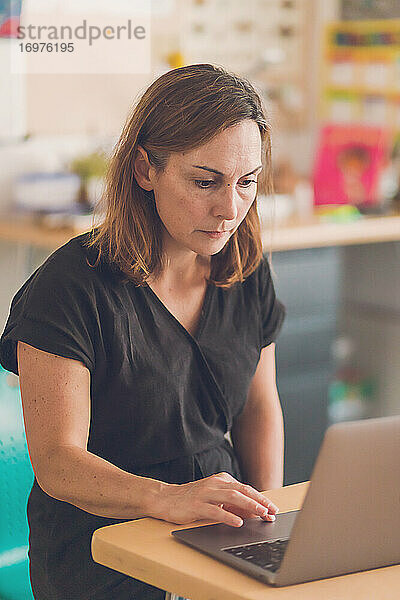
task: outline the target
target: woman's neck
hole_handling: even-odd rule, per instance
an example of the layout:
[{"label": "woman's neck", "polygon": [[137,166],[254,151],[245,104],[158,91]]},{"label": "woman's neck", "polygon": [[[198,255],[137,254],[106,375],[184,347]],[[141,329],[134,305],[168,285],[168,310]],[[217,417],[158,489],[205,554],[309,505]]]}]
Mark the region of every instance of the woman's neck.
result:
[{"label": "woman's neck", "polygon": [[211,260],[211,256],[198,254],[185,247],[180,246],[167,235],[167,239],[163,239],[164,266],[161,272],[156,278],[151,276],[146,280],[150,284],[155,283],[160,286],[170,288],[189,288],[204,283],[205,279],[210,276]]},{"label": "woman's neck", "polygon": [[206,279],[210,274],[211,261],[209,256],[205,256],[197,255],[196,260],[191,262],[191,264],[168,264],[162,271],[157,278],[150,276],[146,282],[150,285],[155,284],[158,286],[169,289],[189,289],[204,284]]}]

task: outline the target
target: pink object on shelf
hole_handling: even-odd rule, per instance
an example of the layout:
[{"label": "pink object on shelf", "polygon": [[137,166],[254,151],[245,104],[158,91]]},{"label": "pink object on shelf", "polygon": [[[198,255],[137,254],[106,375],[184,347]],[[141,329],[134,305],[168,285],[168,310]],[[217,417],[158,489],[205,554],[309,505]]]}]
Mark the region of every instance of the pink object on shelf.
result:
[{"label": "pink object on shelf", "polygon": [[376,190],[380,175],[387,159],[390,146],[390,135],[388,131],[380,127],[361,125],[327,125],[321,129],[319,146],[317,152],[313,175],[314,185],[314,205],[339,204],[351,204],[356,206],[363,204],[374,204],[379,201]]}]

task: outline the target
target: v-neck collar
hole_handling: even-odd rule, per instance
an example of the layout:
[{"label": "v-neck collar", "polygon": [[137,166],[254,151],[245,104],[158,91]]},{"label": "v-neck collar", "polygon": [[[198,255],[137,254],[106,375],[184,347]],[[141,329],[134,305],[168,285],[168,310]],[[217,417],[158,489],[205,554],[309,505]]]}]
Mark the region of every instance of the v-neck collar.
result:
[{"label": "v-neck collar", "polygon": [[171,312],[147,283],[145,283],[143,287],[148,290],[151,295],[159,305],[164,312],[168,314],[169,318],[173,320],[183,332],[193,340],[198,341],[202,333],[208,312],[208,309],[213,288],[214,288],[214,284],[210,283],[207,283],[206,291],[200,316],[197,326],[196,332],[192,335],[182,324]]}]

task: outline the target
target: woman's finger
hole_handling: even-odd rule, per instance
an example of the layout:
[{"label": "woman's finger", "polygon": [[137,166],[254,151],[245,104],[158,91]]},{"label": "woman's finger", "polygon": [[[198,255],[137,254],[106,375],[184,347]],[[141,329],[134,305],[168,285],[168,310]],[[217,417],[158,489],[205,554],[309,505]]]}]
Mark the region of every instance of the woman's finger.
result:
[{"label": "woman's finger", "polygon": [[240,517],[245,520],[246,519],[254,518],[256,516],[253,511],[249,511],[241,509],[236,506],[226,503],[221,506],[225,509],[225,510],[234,514]]},{"label": "woman's finger", "polygon": [[[226,510],[234,508],[234,511],[238,511],[244,514],[247,514],[249,518],[258,516],[264,518],[270,516],[268,508],[252,498],[235,489],[225,489],[221,490],[218,490],[218,504],[221,504],[221,499]],[[211,496],[208,501],[213,502],[213,498]]]},{"label": "woman's finger", "polygon": [[215,483],[218,483],[218,487],[222,484],[223,487],[227,487],[229,489],[235,489],[256,501],[267,509],[270,514],[275,514],[279,512],[279,508],[270,500],[260,492],[251,486],[246,484],[241,483],[228,473],[222,472],[207,478]]},{"label": "woman's finger", "polygon": [[244,494],[247,495],[255,500],[260,504],[267,508],[269,513],[275,514],[279,512],[279,508],[268,498],[254,488],[248,485],[244,484],[240,484],[239,490]]}]

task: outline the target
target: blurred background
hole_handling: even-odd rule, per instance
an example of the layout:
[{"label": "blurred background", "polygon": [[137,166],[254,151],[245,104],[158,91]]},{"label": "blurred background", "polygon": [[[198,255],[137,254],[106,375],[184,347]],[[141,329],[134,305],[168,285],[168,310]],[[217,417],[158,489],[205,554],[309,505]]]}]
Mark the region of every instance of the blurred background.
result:
[{"label": "blurred background", "polygon": [[[148,4],[151,68],[142,73],[56,73],[16,72],[11,53],[37,51],[17,37],[17,28],[24,16],[24,1],[0,0],[0,323],[3,330],[13,294],[53,250],[92,225],[93,211],[100,201],[107,161],[131,106],[153,79],[171,68],[192,63],[213,62],[248,78],[262,93],[271,120],[275,195],[258,197],[258,208],[263,229],[264,252],[271,253],[276,290],[287,309],[287,318],[277,345],[278,385],[284,413],[286,436],[285,485],[309,479],[325,429],[334,421],[400,414],[400,21],[400,3],[396,0],[155,0]],[[33,476],[26,448],[17,377],[2,370],[0,378],[0,600],[32,598],[27,575],[27,530],[25,506]],[[81,16],[94,4],[89,0],[79,2]]]}]

